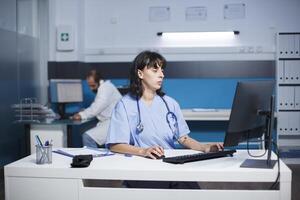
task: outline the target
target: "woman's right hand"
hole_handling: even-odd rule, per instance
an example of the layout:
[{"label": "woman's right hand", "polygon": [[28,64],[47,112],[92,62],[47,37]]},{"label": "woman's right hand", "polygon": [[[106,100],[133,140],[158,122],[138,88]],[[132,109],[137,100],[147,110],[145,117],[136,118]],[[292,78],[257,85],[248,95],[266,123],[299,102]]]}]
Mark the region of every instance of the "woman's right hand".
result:
[{"label": "woman's right hand", "polygon": [[81,120],[81,115],[79,115],[78,113],[74,115],[70,118],[73,120]]},{"label": "woman's right hand", "polygon": [[158,159],[154,156],[157,155],[155,156],[160,157],[164,155],[164,149],[162,147],[158,146],[154,146],[154,147],[145,148],[143,151],[143,155],[144,157],[148,157],[152,159]]}]

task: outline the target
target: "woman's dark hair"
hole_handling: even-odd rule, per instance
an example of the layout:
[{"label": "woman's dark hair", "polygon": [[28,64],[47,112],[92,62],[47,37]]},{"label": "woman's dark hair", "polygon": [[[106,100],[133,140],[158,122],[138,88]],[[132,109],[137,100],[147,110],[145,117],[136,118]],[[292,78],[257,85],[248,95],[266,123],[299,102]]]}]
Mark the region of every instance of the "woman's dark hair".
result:
[{"label": "woman's dark hair", "polygon": [[[167,63],[166,62],[165,58],[159,54],[155,52],[148,51],[144,51],[142,52],[136,56],[131,67],[130,72],[130,84],[129,88],[130,94],[132,97],[139,98],[142,96],[144,89],[142,85],[141,80],[138,75],[138,70],[143,70],[145,67],[150,68],[154,67],[159,66],[164,69],[165,68]],[[162,88],[161,88],[155,92],[160,96],[164,96],[165,92],[162,92]]]},{"label": "woman's dark hair", "polygon": [[89,71],[86,77],[89,78],[89,77],[93,77],[94,81],[97,83],[99,83],[100,79],[102,79],[102,76],[101,75],[97,70],[93,69]]}]

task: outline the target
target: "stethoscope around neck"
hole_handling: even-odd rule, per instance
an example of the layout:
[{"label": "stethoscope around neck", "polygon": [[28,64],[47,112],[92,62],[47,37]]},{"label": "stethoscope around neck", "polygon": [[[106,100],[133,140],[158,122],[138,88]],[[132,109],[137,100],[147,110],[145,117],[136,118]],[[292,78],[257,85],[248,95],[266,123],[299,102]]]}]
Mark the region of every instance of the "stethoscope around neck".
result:
[{"label": "stethoscope around neck", "polygon": [[[179,134],[178,131],[178,123],[176,115],[175,116],[174,112],[171,112],[167,103],[164,98],[160,96],[164,103],[167,109],[166,120],[173,134],[173,138],[176,139],[177,139]],[[137,96],[136,100],[138,112],[138,115],[139,119],[138,124],[136,128],[137,133],[139,134],[143,132],[144,128],[143,124],[142,123],[140,109],[139,103],[139,99]]]}]

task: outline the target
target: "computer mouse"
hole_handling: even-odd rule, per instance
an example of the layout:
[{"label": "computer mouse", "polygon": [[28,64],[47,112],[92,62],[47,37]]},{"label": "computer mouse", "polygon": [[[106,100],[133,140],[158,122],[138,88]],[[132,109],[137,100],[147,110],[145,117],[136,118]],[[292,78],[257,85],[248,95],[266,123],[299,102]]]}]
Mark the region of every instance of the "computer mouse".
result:
[{"label": "computer mouse", "polygon": [[[156,159],[160,159],[165,158],[165,155],[159,156],[153,153],[151,153]],[[146,156],[146,158],[153,159],[149,156]]]}]

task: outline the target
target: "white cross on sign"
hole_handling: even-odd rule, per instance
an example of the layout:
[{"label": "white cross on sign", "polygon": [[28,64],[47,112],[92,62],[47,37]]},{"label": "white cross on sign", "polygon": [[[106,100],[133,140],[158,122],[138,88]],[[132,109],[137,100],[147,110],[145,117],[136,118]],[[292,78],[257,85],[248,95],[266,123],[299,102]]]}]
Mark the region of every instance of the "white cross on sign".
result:
[{"label": "white cross on sign", "polygon": [[69,41],[69,33],[61,33],[61,41]]}]

